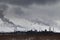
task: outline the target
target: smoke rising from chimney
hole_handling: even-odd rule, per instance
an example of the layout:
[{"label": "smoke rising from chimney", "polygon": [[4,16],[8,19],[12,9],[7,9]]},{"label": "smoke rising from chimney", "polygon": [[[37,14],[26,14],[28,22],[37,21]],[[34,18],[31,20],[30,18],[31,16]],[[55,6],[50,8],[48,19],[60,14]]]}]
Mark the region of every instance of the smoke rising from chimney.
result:
[{"label": "smoke rising from chimney", "polygon": [[19,27],[24,28],[22,27],[19,25],[19,26],[14,24],[13,22],[6,18],[5,17],[4,12],[9,8],[5,6],[6,7],[2,7],[2,9],[0,6],[0,19],[5,23],[7,23],[13,25],[14,29],[14,31],[17,31],[17,27]]},{"label": "smoke rising from chimney", "polygon": [[17,28],[16,25],[12,22],[8,20],[10,19],[5,18],[3,12],[4,14],[5,8],[4,8],[0,10],[0,17],[2,21],[6,23],[11,24],[15,27],[14,30],[15,32]]},{"label": "smoke rising from chimney", "polygon": [[0,17],[3,22],[6,22],[11,24],[14,25],[14,23],[10,21],[8,21],[10,20],[4,17],[4,11],[5,11],[9,8],[5,5],[0,5]]}]

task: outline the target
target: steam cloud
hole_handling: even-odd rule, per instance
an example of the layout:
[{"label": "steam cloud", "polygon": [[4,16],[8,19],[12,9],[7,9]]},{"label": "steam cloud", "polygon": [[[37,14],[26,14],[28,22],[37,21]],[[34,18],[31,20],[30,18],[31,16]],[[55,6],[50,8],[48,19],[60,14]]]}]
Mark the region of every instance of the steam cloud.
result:
[{"label": "steam cloud", "polygon": [[1,4],[2,7],[0,7],[0,19],[5,23],[7,23],[13,25],[14,29],[14,31],[17,31],[17,27],[23,28],[25,27],[22,27],[19,25],[14,24],[14,23],[7,18],[5,18],[4,12],[9,8],[5,5],[2,6]]},{"label": "steam cloud", "polygon": [[14,25],[14,23],[10,21],[8,20],[10,19],[5,18],[3,13],[6,9],[7,8],[2,8],[0,11],[0,17],[3,22],[7,22]]},{"label": "steam cloud", "polygon": [[[53,25],[57,25],[55,24],[56,23],[56,21],[60,24],[59,22],[60,22],[59,20],[60,20],[60,15],[59,14],[60,14],[60,11],[59,11],[60,9],[59,9],[60,6],[59,7],[60,3],[58,3],[58,0],[3,0],[4,1],[0,0],[0,2],[6,3],[5,2],[9,5],[10,8],[8,9],[8,7],[6,8],[6,6],[5,7],[3,6],[3,8],[4,10],[0,10],[1,12],[0,12],[0,17],[3,20],[3,22],[6,22],[10,24],[13,24],[14,25],[14,23],[12,22],[10,20],[4,17],[4,12],[6,9],[8,9],[7,11],[7,15],[5,15],[5,16],[7,16],[8,18],[11,18],[11,20],[13,20],[16,24],[19,24],[19,23],[25,27],[26,26],[27,29],[27,25],[29,28],[28,29],[32,28],[33,29],[36,28],[37,30],[39,30],[39,28],[41,28],[40,26],[40,24],[43,24],[44,26],[42,28],[47,28],[45,26],[52,26],[53,27]],[[23,20],[21,21],[19,19],[23,18],[23,19],[30,20],[28,22],[26,22]],[[60,25],[56,27],[59,30],[60,27],[59,27]],[[31,26],[30,24],[35,23],[35,24],[33,24],[33,26]],[[17,21],[14,21],[14,20],[17,20]],[[50,4],[52,4],[51,6]],[[12,4],[10,5],[10,4]],[[47,4],[49,4],[47,5]],[[41,19],[43,19],[41,20]],[[57,20],[55,21],[55,20]],[[30,23],[30,22],[32,22]],[[14,17],[13,17],[14,16]],[[15,19],[14,18],[15,18]],[[24,22],[23,22],[24,21]],[[33,27],[34,26],[34,27]],[[38,27],[37,27],[38,26]],[[33,27],[33,28],[32,27]],[[23,30],[23,29],[22,30]]]}]

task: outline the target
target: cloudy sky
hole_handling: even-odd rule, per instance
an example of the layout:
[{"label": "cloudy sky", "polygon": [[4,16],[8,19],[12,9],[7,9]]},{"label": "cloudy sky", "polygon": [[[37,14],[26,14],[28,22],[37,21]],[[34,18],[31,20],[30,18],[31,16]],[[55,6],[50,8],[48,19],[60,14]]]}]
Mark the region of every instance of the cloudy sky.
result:
[{"label": "cloudy sky", "polygon": [[[54,30],[55,32],[60,32],[60,1],[59,0],[0,0],[0,9],[5,8],[5,9],[3,13],[5,18],[9,19],[11,22],[13,22],[14,24],[19,25],[23,28],[18,27],[17,30],[20,30],[20,31],[27,31],[27,30],[37,30],[38,31],[47,29],[48,31],[49,27],[52,27],[52,31],[54,27],[55,30]],[[7,23],[4,23],[2,20],[0,20],[0,25],[1,27],[0,27],[0,31],[3,31],[3,32],[8,30],[8,31],[13,31],[14,28],[12,26],[7,24]],[[3,25],[7,26],[4,28]],[[1,29],[2,28],[2,29]]]}]

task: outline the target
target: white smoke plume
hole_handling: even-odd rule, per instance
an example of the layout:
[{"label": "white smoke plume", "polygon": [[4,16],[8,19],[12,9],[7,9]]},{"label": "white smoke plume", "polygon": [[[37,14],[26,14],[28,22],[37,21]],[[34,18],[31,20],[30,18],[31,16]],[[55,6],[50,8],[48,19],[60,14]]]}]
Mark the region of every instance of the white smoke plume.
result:
[{"label": "white smoke plume", "polygon": [[[4,13],[5,14],[4,12],[8,9],[8,6],[3,4],[0,4],[0,18],[4,23],[3,25],[0,25],[2,26],[5,25],[4,28],[6,27],[9,28],[10,27],[12,28],[14,27],[14,31],[17,31],[17,27],[21,27],[22,29],[23,27],[21,27],[20,25],[17,25],[13,23],[12,21],[10,21],[9,19],[5,17]],[[8,24],[6,25],[6,24]],[[8,27],[7,27],[8,26]],[[13,30],[12,30],[13,31]],[[2,32],[3,32],[3,31]]]},{"label": "white smoke plume", "polygon": [[[3,2],[6,2],[8,5],[7,7],[5,6],[5,7],[3,6],[1,8],[3,8],[4,10],[3,12],[2,11],[0,17],[3,21],[9,23],[9,24],[19,24],[19,25],[23,25],[25,28],[30,29],[31,28],[33,30],[33,29],[37,29],[37,30],[44,29],[44,28],[47,28],[48,29],[47,27],[51,26],[52,28],[54,24],[56,27],[55,28],[57,28],[58,30],[60,30],[59,28],[60,28],[59,26],[60,26],[60,25],[59,26],[56,26],[57,24],[60,24],[60,21],[59,21],[60,20],[60,15],[59,14],[60,14],[60,11],[59,10],[60,10],[60,6],[59,5],[60,5],[60,2],[58,2],[57,0],[14,0],[13,1],[12,0],[11,1],[9,0],[9,1],[3,1]],[[29,20],[28,22],[26,20]],[[26,19],[25,21],[24,19]],[[56,22],[57,24],[55,24]],[[8,7],[8,6],[10,6]],[[8,9],[6,10],[6,9]],[[5,17],[5,16],[7,16]],[[6,17],[8,17],[6,18]],[[34,23],[36,23],[34,24]],[[33,24],[31,25],[31,24]],[[41,24],[43,24],[41,25]],[[4,5],[5,5],[5,4]],[[11,5],[10,4],[11,4]],[[5,15],[6,14],[6,15]],[[11,21],[10,21],[11,20]],[[22,30],[23,30],[23,29]]]}]

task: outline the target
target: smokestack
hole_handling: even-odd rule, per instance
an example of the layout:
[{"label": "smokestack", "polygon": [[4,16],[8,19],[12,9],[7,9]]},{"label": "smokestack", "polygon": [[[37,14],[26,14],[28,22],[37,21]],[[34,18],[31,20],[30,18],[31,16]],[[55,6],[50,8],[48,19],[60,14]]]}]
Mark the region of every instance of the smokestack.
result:
[{"label": "smokestack", "polygon": [[49,27],[49,31],[51,31],[51,27]]},{"label": "smokestack", "polygon": [[54,26],[53,28],[53,33],[54,31]]}]

